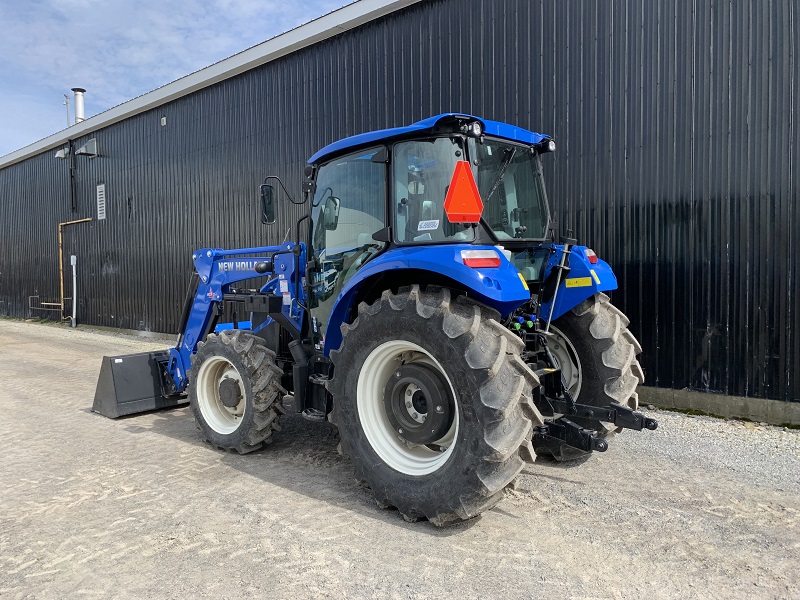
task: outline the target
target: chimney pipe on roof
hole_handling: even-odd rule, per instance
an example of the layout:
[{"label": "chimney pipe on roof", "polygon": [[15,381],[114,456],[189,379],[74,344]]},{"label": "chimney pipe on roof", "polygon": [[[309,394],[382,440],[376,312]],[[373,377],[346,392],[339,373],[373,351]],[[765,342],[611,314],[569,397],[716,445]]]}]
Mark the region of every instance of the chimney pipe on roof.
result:
[{"label": "chimney pipe on roof", "polygon": [[75,125],[85,120],[84,111],[84,94],[86,90],[82,88],[77,87],[70,90],[74,92]]}]

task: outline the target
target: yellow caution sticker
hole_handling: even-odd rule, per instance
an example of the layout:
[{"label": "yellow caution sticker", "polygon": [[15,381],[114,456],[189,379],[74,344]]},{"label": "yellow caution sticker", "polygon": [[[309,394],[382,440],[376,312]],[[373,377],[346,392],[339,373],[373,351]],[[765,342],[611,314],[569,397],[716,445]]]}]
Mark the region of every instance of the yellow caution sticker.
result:
[{"label": "yellow caution sticker", "polygon": [[521,272],[518,272],[518,275],[520,279],[525,290],[529,290],[529,288],[526,282],[524,277]]},{"label": "yellow caution sticker", "polygon": [[584,277],[580,278],[569,278],[565,280],[566,288],[583,287],[587,287],[592,285],[592,279],[589,277]]},{"label": "yellow caution sticker", "polygon": [[590,269],[590,272],[592,275],[597,284],[599,284],[601,283],[600,279],[597,274],[593,269]]}]

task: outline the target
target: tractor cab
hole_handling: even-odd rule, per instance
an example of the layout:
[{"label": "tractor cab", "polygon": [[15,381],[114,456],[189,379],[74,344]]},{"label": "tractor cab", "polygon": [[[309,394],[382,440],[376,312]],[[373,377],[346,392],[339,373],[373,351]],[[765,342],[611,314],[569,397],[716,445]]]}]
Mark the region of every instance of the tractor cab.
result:
[{"label": "tractor cab", "polygon": [[[466,115],[444,114],[401,128],[379,131],[347,138],[323,148],[310,159],[309,180],[306,185],[310,198],[311,233],[309,243],[311,261],[309,299],[317,346],[321,348],[336,300],[359,270],[381,254],[405,256],[414,248],[426,246],[443,247],[461,245],[497,248],[531,283],[540,279],[546,254],[532,252],[543,242],[548,232],[549,212],[539,155],[554,149],[554,142],[547,136]],[[491,260],[500,255],[489,250]]]}]

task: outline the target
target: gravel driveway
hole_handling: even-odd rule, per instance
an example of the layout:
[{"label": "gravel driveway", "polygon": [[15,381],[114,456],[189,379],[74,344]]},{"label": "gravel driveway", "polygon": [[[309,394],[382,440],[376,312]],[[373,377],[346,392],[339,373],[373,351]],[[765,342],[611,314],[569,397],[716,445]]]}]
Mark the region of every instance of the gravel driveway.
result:
[{"label": "gravel driveway", "polygon": [[0,598],[373,598],[739,598],[799,598],[800,431],[646,410],[661,423],[657,432],[625,433],[613,440],[609,451],[573,468],[540,461],[526,468],[504,501],[478,520],[445,529],[404,522],[395,511],[381,510],[355,482],[348,461],[336,454],[337,434],[331,425],[288,416],[270,448],[251,456],[222,453],[202,442],[187,408],[111,420],[90,412],[101,356],[157,349],[165,344],[123,335],[0,320],[0,454]]}]

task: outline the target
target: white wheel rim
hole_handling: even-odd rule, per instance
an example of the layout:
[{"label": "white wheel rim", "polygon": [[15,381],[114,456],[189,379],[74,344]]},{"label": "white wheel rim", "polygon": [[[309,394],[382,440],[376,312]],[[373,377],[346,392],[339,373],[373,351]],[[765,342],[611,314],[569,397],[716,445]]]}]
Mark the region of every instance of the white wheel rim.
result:
[{"label": "white wheel rim", "polygon": [[555,335],[548,341],[548,346],[555,360],[557,368],[560,368],[568,391],[574,400],[578,399],[582,383],[582,371],[579,357],[573,345],[567,336],[557,328],[551,325],[549,330]]},{"label": "white wheel rim", "polygon": [[443,368],[428,352],[418,345],[402,340],[393,340],[380,345],[371,352],[365,361],[359,376],[356,390],[358,414],[366,437],[373,449],[386,464],[397,471],[408,475],[419,476],[430,474],[444,465],[452,454],[457,437],[459,424],[458,403],[455,399],[453,423],[436,445],[447,448],[442,452],[423,445],[412,445],[404,441],[392,426],[386,413],[383,400],[385,388],[391,377],[402,364],[419,363],[435,368],[444,378],[454,399],[456,395],[451,382]]},{"label": "white wheel rim", "polygon": [[[224,435],[232,433],[240,426],[246,405],[244,385],[241,376],[236,368],[227,359],[220,357],[212,357],[204,362],[199,369],[196,386],[196,395],[199,408],[206,423],[215,431]],[[227,407],[222,403],[219,392],[219,385],[225,379],[232,379],[238,384],[241,396],[241,400],[236,407]]]}]

